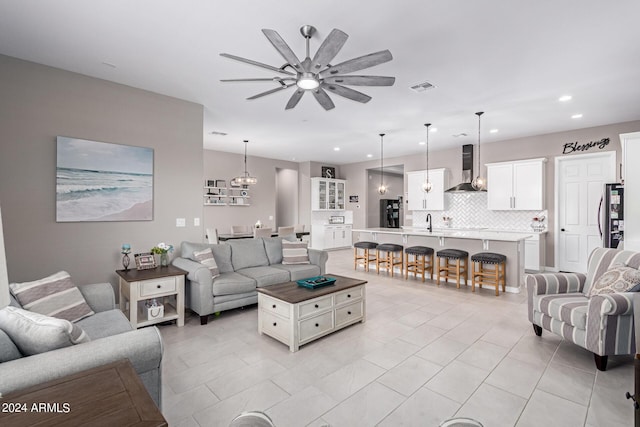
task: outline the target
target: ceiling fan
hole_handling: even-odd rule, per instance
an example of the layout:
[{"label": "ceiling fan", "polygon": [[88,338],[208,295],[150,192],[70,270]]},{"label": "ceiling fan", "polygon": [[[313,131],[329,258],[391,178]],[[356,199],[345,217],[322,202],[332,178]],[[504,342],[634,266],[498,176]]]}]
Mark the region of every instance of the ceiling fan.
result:
[{"label": "ceiling fan", "polygon": [[251,100],[284,90],[295,86],[295,91],[287,103],[285,109],[291,109],[296,106],[306,91],[310,91],[325,110],[333,109],[335,105],[327,93],[329,91],[335,94],[358,102],[365,103],[371,100],[370,96],[345,86],[393,86],[396,77],[357,75],[343,75],[378,65],[394,59],[389,50],[380,51],[345,61],[335,65],[330,64],[347,40],[348,35],[341,30],[333,29],[320,46],[313,58],[310,57],[309,42],[316,29],[310,25],[306,25],[300,28],[301,33],[306,40],[306,58],[301,62],[288,45],[276,31],[268,29],[261,30],[266,37],[287,62],[281,68],[222,52],[221,56],[267,69],[282,75],[281,77],[265,78],[225,79],[221,82],[253,82],[268,81],[279,83],[278,87],[247,98]]}]

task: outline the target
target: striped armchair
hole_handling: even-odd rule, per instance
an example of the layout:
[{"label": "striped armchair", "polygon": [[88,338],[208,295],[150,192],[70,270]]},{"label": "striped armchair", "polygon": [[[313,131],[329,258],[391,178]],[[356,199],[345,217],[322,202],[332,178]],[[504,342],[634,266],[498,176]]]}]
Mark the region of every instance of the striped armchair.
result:
[{"label": "striped armchair", "polygon": [[536,335],[541,336],[543,329],[554,333],[592,352],[598,370],[605,371],[608,355],[634,354],[636,350],[634,332],[633,309],[633,297],[639,293],[621,293],[593,295],[590,299],[586,295],[592,284],[614,264],[621,263],[636,269],[640,268],[640,253],[615,249],[597,248],[589,256],[587,274],[575,273],[551,273],[526,275],[526,283],[528,298],[528,314]]}]

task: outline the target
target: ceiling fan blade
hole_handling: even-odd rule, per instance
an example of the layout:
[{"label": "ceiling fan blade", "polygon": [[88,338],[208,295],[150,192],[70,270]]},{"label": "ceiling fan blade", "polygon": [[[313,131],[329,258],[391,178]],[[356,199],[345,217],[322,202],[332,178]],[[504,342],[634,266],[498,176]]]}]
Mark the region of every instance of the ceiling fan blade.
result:
[{"label": "ceiling fan blade", "polygon": [[330,67],[320,73],[320,76],[323,78],[340,74],[344,74],[375,66],[393,59],[391,52],[388,50],[384,50],[352,59]]},{"label": "ceiling fan blade", "polygon": [[323,83],[322,87],[336,94],[344,97],[358,102],[365,103],[371,100],[371,97],[361,92],[336,84],[329,84]]},{"label": "ceiling fan blade", "polygon": [[295,76],[295,74],[273,66],[255,61],[237,56],[225,53],[221,53],[220,56],[246,63],[273,71],[283,74],[291,76]]},{"label": "ceiling fan blade", "polygon": [[274,89],[269,90],[247,98],[247,100],[251,100],[259,98],[279,91],[284,90],[296,84],[292,83],[285,86],[281,86]]},{"label": "ceiling fan blade", "polygon": [[326,92],[321,88],[323,87],[320,87],[315,90],[312,91],[314,96],[316,99],[325,110],[329,110],[334,108],[335,106],[333,102]]},{"label": "ceiling fan blade", "polygon": [[295,80],[295,78],[283,78],[276,77],[272,78],[251,78],[229,79],[222,79],[219,81],[224,82],[260,82],[267,81],[274,82],[278,83],[287,80]]},{"label": "ceiling fan blade", "polygon": [[392,86],[395,81],[395,77],[377,76],[331,76],[325,78],[324,81],[326,83],[333,83],[357,86]]},{"label": "ceiling fan blade", "polygon": [[333,29],[329,35],[325,39],[317,51],[312,61],[312,70],[319,71],[327,66],[332,59],[336,56],[347,40],[349,36],[345,33],[337,29]]},{"label": "ceiling fan blade", "polygon": [[288,63],[292,66],[299,72],[304,72],[300,61],[295,54],[284,40],[276,31],[268,29],[261,30],[271,43],[278,51]]},{"label": "ceiling fan blade", "polygon": [[295,107],[298,103],[305,92],[305,90],[301,89],[297,89],[290,98],[287,104],[286,105],[285,110],[291,109]]}]

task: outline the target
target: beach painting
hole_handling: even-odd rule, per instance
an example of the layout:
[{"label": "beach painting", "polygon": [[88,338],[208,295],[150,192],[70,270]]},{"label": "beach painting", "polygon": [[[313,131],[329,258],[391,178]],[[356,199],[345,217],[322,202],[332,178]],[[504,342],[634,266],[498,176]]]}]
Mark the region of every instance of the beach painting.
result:
[{"label": "beach painting", "polygon": [[56,195],[56,222],[115,221],[141,221],[153,219],[153,149],[147,148],[57,136]]}]

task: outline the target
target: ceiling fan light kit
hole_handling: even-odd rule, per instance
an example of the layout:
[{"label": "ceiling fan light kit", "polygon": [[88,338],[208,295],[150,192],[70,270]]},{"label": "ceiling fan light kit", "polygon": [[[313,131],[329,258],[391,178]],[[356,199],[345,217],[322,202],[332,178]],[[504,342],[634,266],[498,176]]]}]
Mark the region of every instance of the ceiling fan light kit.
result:
[{"label": "ceiling fan light kit", "polygon": [[343,75],[378,65],[394,59],[388,49],[359,57],[334,65],[330,64],[348,39],[348,35],[340,30],[334,28],[319,47],[312,59],[310,55],[310,39],[316,31],[315,26],[305,25],[299,29],[306,42],[306,58],[301,62],[289,46],[275,30],[263,29],[263,33],[286,62],[281,68],[226,53],[219,54],[224,57],[256,66],[284,75],[283,77],[238,79],[225,79],[221,82],[261,82],[266,81],[278,83],[278,87],[252,96],[246,99],[252,100],[296,86],[296,91],[292,94],[284,109],[291,109],[296,106],[306,91],[310,91],[322,107],[326,110],[334,109],[335,105],[328,95],[327,90],[337,95],[362,103],[368,102],[372,98],[363,93],[345,86],[392,86],[395,82],[395,77],[355,75],[347,76]]}]

